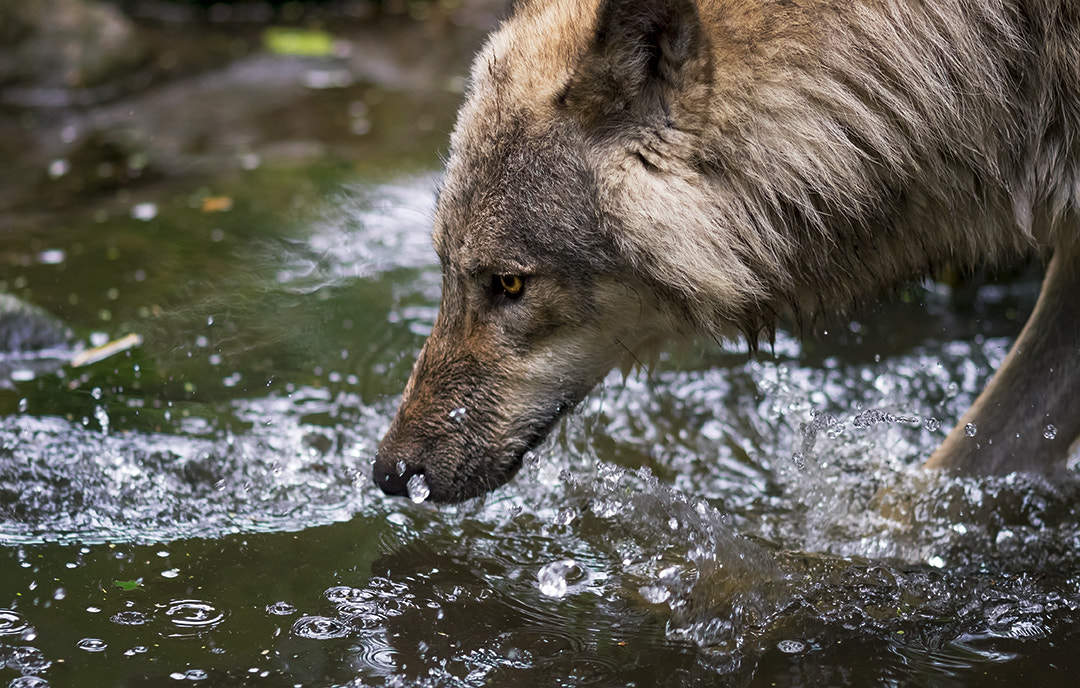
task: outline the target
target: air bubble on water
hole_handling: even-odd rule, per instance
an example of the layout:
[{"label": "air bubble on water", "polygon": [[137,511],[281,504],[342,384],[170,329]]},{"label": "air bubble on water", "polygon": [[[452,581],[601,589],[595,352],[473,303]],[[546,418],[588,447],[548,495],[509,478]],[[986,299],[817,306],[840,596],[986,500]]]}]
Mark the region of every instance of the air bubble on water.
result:
[{"label": "air bubble on water", "polygon": [[8,688],[48,688],[50,684],[44,679],[36,676],[28,675],[24,675],[14,679],[8,684]]},{"label": "air bubble on water", "polygon": [[134,610],[128,610],[119,612],[113,615],[110,620],[119,625],[130,625],[128,626],[142,625],[148,622],[148,617],[142,612]]},{"label": "air bubble on water", "polygon": [[448,415],[450,419],[456,422],[462,422],[467,412],[467,407],[459,407],[450,411]]},{"label": "air bubble on water", "polygon": [[107,644],[103,640],[95,638],[83,638],[77,642],[77,647],[82,650],[89,652],[102,652],[107,648]]},{"label": "air bubble on water", "polygon": [[18,405],[18,413],[26,413],[28,406],[28,399],[24,397],[19,400]]},{"label": "air bubble on water", "polygon": [[802,641],[790,639],[787,639],[777,642],[777,649],[786,654],[797,654],[803,652],[806,648],[806,644]]},{"label": "air bubble on water", "polygon": [[568,588],[567,577],[577,569],[577,562],[572,559],[564,559],[544,565],[537,574],[539,592],[546,596],[554,598],[561,598],[566,595]]},{"label": "air bubble on water", "polygon": [[[7,668],[20,672],[26,676],[42,672],[52,666],[52,662],[44,657],[43,653],[37,647],[23,646],[5,649]],[[26,683],[17,685],[28,686],[34,686],[49,685],[46,683]]]},{"label": "air bubble on water", "polygon": [[1048,440],[1054,440],[1057,435],[1057,428],[1052,424],[1048,424],[1044,429],[1043,433],[1043,437]]},{"label": "air bubble on water", "polygon": [[975,423],[967,423],[964,428],[964,434],[968,437],[974,437],[977,432],[977,427]]},{"label": "air bubble on water", "polygon": [[407,485],[407,489],[409,497],[413,502],[418,504],[423,502],[430,496],[430,489],[423,474],[418,473],[409,478]]}]

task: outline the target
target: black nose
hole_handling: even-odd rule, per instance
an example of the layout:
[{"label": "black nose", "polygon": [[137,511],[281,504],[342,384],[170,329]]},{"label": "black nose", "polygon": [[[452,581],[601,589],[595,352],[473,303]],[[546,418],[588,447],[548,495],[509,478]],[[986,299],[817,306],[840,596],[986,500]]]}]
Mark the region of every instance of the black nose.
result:
[{"label": "black nose", "polygon": [[393,461],[377,455],[373,467],[373,479],[376,485],[388,495],[395,496],[409,496],[408,483],[413,476],[424,473],[420,467],[410,466],[403,460]]}]

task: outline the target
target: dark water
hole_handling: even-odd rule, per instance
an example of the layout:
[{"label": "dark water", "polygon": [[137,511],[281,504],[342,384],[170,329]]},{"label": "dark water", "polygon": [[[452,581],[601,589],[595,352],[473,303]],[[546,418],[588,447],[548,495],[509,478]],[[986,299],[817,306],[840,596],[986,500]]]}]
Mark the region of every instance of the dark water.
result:
[{"label": "dark water", "polygon": [[[304,76],[320,66],[255,55],[196,81],[162,87],[137,98],[147,129],[175,104],[241,92],[233,106],[262,104],[241,123],[264,128],[233,146],[228,116],[186,125],[217,133],[221,145],[155,153],[182,170],[155,179],[9,208],[0,256],[0,291],[47,310],[69,326],[75,349],[138,333],[143,344],[90,365],[74,368],[62,347],[49,358],[6,357],[0,402],[0,686],[214,686],[658,686],[1073,685],[1080,666],[1080,521],[1075,471],[1054,484],[1030,477],[948,480],[917,469],[997,365],[1034,301],[1038,282],[1025,275],[959,295],[928,284],[848,320],[824,324],[804,343],[781,331],[774,348],[752,360],[736,345],[670,352],[651,373],[612,374],[558,430],[512,484],[480,501],[440,508],[382,497],[369,482],[369,462],[437,308],[440,274],[426,236],[439,157],[458,97],[455,88],[393,88],[363,80],[315,90]],[[87,125],[85,115],[42,114],[30,128],[42,135]],[[50,180],[48,158],[34,173]],[[166,89],[190,89],[179,101]]]}]

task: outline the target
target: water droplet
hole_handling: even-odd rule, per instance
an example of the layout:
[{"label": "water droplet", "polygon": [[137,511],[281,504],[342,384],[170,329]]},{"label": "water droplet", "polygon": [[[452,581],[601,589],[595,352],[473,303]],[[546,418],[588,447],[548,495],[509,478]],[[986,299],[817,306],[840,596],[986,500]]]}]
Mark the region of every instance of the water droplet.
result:
[{"label": "water droplet", "polygon": [[55,265],[63,263],[66,258],[66,252],[62,249],[48,249],[40,252],[37,257],[39,263],[49,265]]},{"label": "water droplet", "polygon": [[796,452],[792,455],[791,460],[793,464],[796,468],[800,470],[804,469],[806,465],[806,461],[804,453],[800,451],[801,452]]},{"label": "water droplet", "polygon": [[399,477],[404,475],[407,469],[407,466],[404,460],[399,460],[396,464],[397,473]]},{"label": "water droplet", "polygon": [[292,628],[293,634],[304,638],[322,640],[345,637],[350,633],[349,625],[337,618],[318,616],[303,616],[296,621]]},{"label": "water droplet", "polygon": [[430,489],[423,474],[418,473],[409,478],[407,485],[407,489],[409,497],[413,502],[419,504],[426,500],[430,494]]},{"label": "water droplet", "polygon": [[133,206],[131,210],[131,217],[138,220],[147,221],[153,220],[158,215],[158,207],[155,203],[149,202],[145,202]]},{"label": "water droplet", "polygon": [[463,421],[467,411],[467,407],[459,407],[454,409],[449,412],[449,418],[454,421],[459,423]]},{"label": "water droplet", "polygon": [[802,641],[790,639],[787,639],[777,642],[777,649],[786,654],[797,654],[803,652],[806,648],[806,644]]},{"label": "water droplet", "polygon": [[82,650],[89,652],[103,652],[107,647],[106,641],[95,638],[83,638],[77,642],[77,647]]},{"label": "water droplet", "polygon": [[572,559],[567,559],[545,564],[538,573],[538,586],[541,593],[546,596],[560,599],[566,595],[568,587],[568,576],[578,570],[577,562]]},{"label": "water droplet", "polygon": [[94,414],[99,424],[103,435],[107,435],[109,430],[110,420],[107,412],[104,406],[99,405],[95,407]]},{"label": "water droplet", "polygon": [[1057,435],[1057,428],[1052,424],[1048,424],[1044,429],[1043,434],[1044,438],[1050,440],[1054,440]]},{"label": "water droplet", "polygon": [[975,423],[967,423],[964,428],[964,432],[967,437],[974,437],[977,432],[977,427]]},{"label": "water droplet", "polygon": [[930,417],[926,419],[925,424],[926,429],[932,432],[937,430],[940,426],[940,421],[934,417]]},{"label": "water droplet", "polygon": [[296,612],[298,608],[284,601],[280,601],[269,605],[266,608],[266,612],[271,615],[280,616],[287,616]]},{"label": "water droplet", "polygon": [[52,179],[57,179],[67,174],[70,170],[71,165],[69,161],[65,159],[59,158],[60,159],[55,159],[50,162],[47,169],[48,176]]}]

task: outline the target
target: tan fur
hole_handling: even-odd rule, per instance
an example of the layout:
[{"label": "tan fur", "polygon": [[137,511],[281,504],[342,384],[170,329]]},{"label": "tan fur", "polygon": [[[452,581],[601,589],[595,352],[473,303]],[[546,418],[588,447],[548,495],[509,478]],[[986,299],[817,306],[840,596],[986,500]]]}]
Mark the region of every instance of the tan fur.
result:
[{"label": "tan fur", "polygon": [[[774,0],[534,0],[521,6],[480,52],[454,135],[433,234],[445,270],[441,315],[376,460],[377,481],[392,492],[403,488],[389,468],[397,462],[435,482],[437,498],[461,498],[509,478],[527,449],[614,364],[667,337],[769,335],[784,312],[802,318],[859,303],[943,265],[966,266],[1031,252],[1056,253],[1053,295],[1079,289],[1080,221],[1080,6],[1068,0]],[[1016,356],[1013,377],[1027,380],[1016,411],[1026,416],[1021,437],[973,449],[954,433],[932,462],[940,467],[997,472],[1057,465],[1063,452],[1046,453],[1025,435],[1049,413],[1075,438],[1080,419],[1080,324],[1062,321],[1069,310],[1049,302],[1021,341],[1052,341],[1035,356]],[[466,394],[478,420],[459,428],[415,420],[464,402]],[[1001,424],[1011,386],[973,409]],[[525,296],[508,300],[496,286],[500,273],[526,277]]]}]

